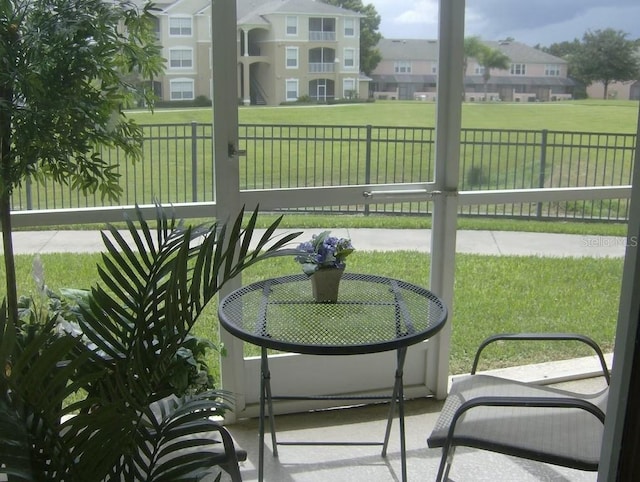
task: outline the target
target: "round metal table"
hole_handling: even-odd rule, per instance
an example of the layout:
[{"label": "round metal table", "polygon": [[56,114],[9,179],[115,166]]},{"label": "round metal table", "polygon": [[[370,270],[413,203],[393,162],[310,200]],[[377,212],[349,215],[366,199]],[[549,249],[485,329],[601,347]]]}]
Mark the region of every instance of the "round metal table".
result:
[{"label": "round metal table", "polygon": [[382,456],[386,455],[392,420],[397,403],[400,429],[402,480],[406,480],[406,456],[404,418],[404,399],[402,374],[407,347],[430,338],[442,328],[447,318],[447,310],[443,302],[427,289],[399,280],[382,276],[347,273],[341,279],[338,303],[317,303],[312,299],[310,279],[304,274],[263,280],[243,287],[227,295],[220,303],[218,312],[221,325],[234,336],[261,348],[261,360],[259,480],[263,480],[264,434],[265,411],[268,406],[274,457],[277,456],[277,443],[272,405],[272,399],[308,399],[313,397],[274,397],[271,392],[267,350],[272,349],[289,352],[316,355],[345,355],[366,354],[393,350],[397,350],[397,363],[393,393],[387,397],[331,397],[338,399],[385,399],[391,401],[389,416],[384,441],[374,445],[383,445]]}]

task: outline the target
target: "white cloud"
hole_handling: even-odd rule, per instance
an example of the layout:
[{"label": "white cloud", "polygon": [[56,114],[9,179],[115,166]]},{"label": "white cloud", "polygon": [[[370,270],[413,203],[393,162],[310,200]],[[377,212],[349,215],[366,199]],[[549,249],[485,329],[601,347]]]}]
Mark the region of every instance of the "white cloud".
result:
[{"label": "white cloud", "polygon": [[[496,40],[510,36],[529,45],[540,44],[544,45],[579,38],[588,30],[611,28],[627,32],[630,39],[640,38],[640,7],[637,0],[533,0],[526,2],[515,0],[466,0],[465,35],[477,35],[488,40]],[[437,38],[439,2],[448,0],[362,0],[365,4],[372,3],[381,17],[380,31],[386,38]]]},{"label": "white cloud", "polygon": [[415,0],[411,8],[399,14],[392,19],[393,23],[400,24],[432,24],[434,25],[438,23],[438,9],[439,9],[437,1],[431,0]]}]

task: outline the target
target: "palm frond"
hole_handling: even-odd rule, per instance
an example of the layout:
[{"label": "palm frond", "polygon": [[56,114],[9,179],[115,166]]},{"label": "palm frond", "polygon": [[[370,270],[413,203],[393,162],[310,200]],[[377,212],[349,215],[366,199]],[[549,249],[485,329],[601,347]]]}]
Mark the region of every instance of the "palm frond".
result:
[{"label": "palm frond", "polygon": [[[247,267],[266,258],[297,253],[284,248],[301,233],[274,236],[281,218],[271,225],[254,246],[258,208],[251,215],[243,228],[244,208],[232,223],[185,226],[158,204],[156,208],[155,232],[145,220],[142,210],[136,207],[134,217],[125,219],[128,232],[124,234],[110,225],[103,234],[105,249],[102,265],[98,269],[100,283],[80,295],[73,295],[72,303],[58,300],[58,305],[79,325],[81,337],[53,336],[51,324],[46,329],[47,333],[18,348],[16,334],[0,315],[0,361],[12,360],[9,385],[0,377],[4,389],[0,395],[0,457],[13,457],[10,464],[0,464],[0,474],[13,469],[18,477],[53,480],[129,480],[168,481],[195,480],[216,470],[215,466],[224,461],[231,442],[225,430],[212,419],[231,407],[229,393],[216,390],[188,398],[176,398],[176,368],[192,342],[191,330],[208,303],[226,283]],[[38,438],[37,453],[22,451],[30,437]],[[69,404],[64,404],[70,394],[85,393]],[[23,431],[13,429],[14,424],[21,424]]]}]

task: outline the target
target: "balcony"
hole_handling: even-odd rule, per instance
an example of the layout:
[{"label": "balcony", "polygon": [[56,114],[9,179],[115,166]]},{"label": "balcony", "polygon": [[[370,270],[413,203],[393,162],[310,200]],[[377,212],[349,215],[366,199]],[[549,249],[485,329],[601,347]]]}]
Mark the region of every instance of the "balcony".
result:
[{"label": "balcony", "polygon": [[309,62],[309,73],[331,73],[335,72],[335,62]]},{"label": "balcony", "polygon": [[336,31],[309,31],[309,40],[316,42],[331,42],[336,41]]}]

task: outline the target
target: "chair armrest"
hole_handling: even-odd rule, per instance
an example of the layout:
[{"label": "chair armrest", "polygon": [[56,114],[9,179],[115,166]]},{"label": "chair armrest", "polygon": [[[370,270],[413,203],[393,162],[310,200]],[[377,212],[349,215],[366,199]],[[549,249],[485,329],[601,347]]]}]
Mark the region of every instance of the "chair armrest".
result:
[{"label": "chair armrest", "polygon": [[491,336],[485,339],[480,345],[475,355],[471,371],[472,376],[476,372],[481,353],[488,345],[494,342],[502,340],[521,341],[576,341],[584,343],[593,349],[598,357],[602,368],[602,372],[607,384],[610,385],[610,374],[602,350],[594,340],[584,335],[572,333],[505,333]]},{"label": "chair armrest", "polygon": [[531,407],[554,408],[574,408],[583,410],[590,413],[600,421],[604,426],[605,416],[603,411],[597,406],[583,399],[570,397],[509,397],[481,396],[462,403],[456,410],[451,419],[446,440],[447,450],[453,438],[457,422],[462,415],[473,408],[490,406],[497,407]]},{"label": "chair armrest", "polygon": [[209,428],[219,433],[221,438],[225,453],[229,456],[233,462],[244,461],[247,459],[247,453],[245,450],[237,448],[231,435],[227,429],[221,424],[214,420],[208,419],[207,424]]}]

